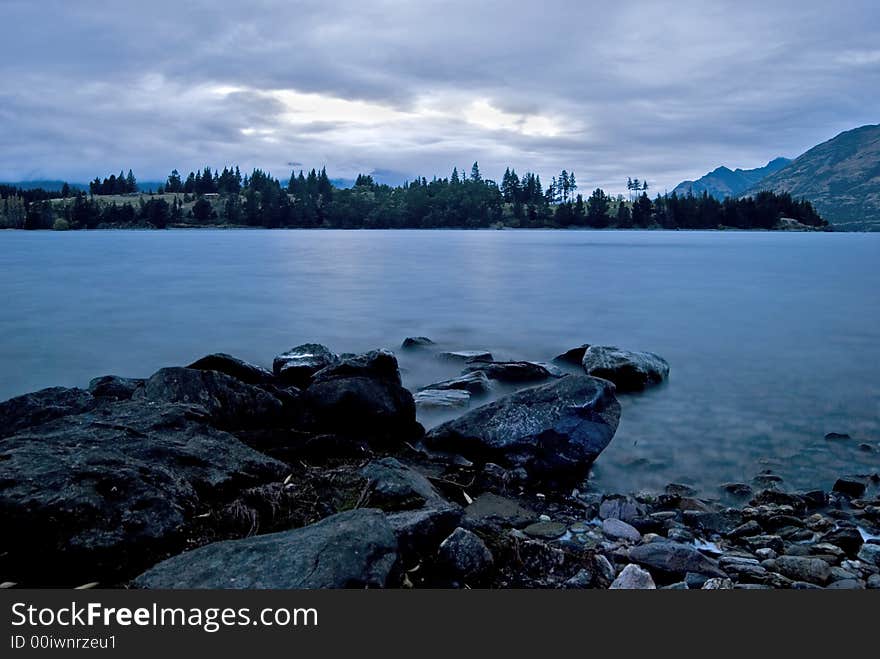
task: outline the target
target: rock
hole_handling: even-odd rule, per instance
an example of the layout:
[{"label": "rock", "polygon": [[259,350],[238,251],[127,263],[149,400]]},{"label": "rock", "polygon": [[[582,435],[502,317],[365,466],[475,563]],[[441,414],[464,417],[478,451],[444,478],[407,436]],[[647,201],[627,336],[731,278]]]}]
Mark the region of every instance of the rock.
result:
[{"label": "rock", "polygon": [[563,583],[563,588],[570,589],[585,589],[589,588],[593,585],[596,575],[591,569],[583,568]]},{"label": "rock", "polygon": [[789,578],[796,581],[802,581],[815,584],[822,585],[826,583],[830,577],[830,567],[828,563],[820,559],[801,556],[782,555],[775,559],[777,569],[780,573]]},{"label": "rock", "polygon": [[867,453],[872,453],[877,452],[877,448],[872,445],[868,443],[860,443],[858,447],[860,451]]},{"label": "rock", "polygon": [[470,528],[499,530],[503,528],[522,528],[536,519],[537,515],[532,511],[522,506],[518,501],[502,497],[492,493],[484,493],[479,496],[469,505],[464,509],[464,525]]},{"label": "rock", "polygon": [[310,386],[335,379],[340,378],[362,377],[386,381],[400,386],[402,382],[396,357],[392,352],[385,350],[374,350],[363,354],[346,357],[314,373],[310,381]]},{"label": "rock", "polygon": [[726,483],[721,486],[721,489],[730,494],[739,497],[750,497],[752,494],[752,490],[751,486],[745,483]]},{"label": "rock", "polygon": [[583,344],[583,345],[570,349],[554,358],[553,361],[555,363],[574,366],[581,366],[583,359],[585,353],[590,346],[589,344]]},{"label": "rock", "polygon": [[867,580],[866,585],[868,589],[880,589],[880,574],[874,574],[869,576]]},{"label": "rock", "polygon": [[369,493],[365,505],[387,511],[395,511],[421,508],[429,502],[445,501],[425,476],[392,457],[386,457],[372,462],[360,470],[359,474],[368,480]]},{"label": "rock", "polygon": [[379,588],[388,586],[398,557],[395,536],[384,514],[377,510],[359,509],[336,514],[303,528],[241,539],[216,542],[165,560],[137,577],[133,582],[134,587],[154,589],[286,589]]},{"label": "rock", "polygon": [[739,538],[759,535],[763,533],[763,530],[760,524],[754,520],[751,520],[735,528],[726,535],[731,538]]},{"label": "rock", "polygon": [[841,526],[824,534],[819,540],[820,542],[833,544],[839,547],[846,552],[848,556],[854,556],[859,552],[864,540],[857,529],[853,527]]},{"label": "rock", "polygon": [[627,589],[631,590],[642,589],[656,589],[656,586],[650,573],[634,564],[627,564],[608,589]]},{"label": "rock", "polygon": [[661,382],[667,378],[669,373],[669,366],[667,362],[654,353],[628,351],[609,346],[591,346],[586,351],[582,361],[582,365],[587,374],[614,382],[620,392],[639,391]]},{"label": "rock", "polygon": [[824,436],[826,440],[844,440],[851,439],[851,436],[849,434],[833,432],[829,432]]},{"label": "rock", "polygon": [[777,508],[769,515],[767,515],[768,518],[775,514],[781,514],[794,511],[803,512],[806,508],[803,498],[798,495],[788,493],[773,489],[764,489],[757,494],[749,503],[753,506],[791,506],[787,512]]},{"label": "rock", "polygon": [[672,581],[680,580],[689,572],[702,574],[712,577],[725,577],[726,575],[718,566],[716,562],[706,557],[691,545],[668,541],[661,541],[638,546],[630,550],[629,557],[631,561],[650,569],[654,573],[662,575]]},{"label": "rock", "polygon": [[420,409],[450,409],[467,408],[470,403],[471,394],[466,391],[456,389],[444,390],[434,390],[430,389],[417,392],[413,397],[416,407]]},{"label": "rock", "polygon": [[642,537],[638,530],[629,524],[618,519],[611,518],[603,520],[602,528],[605,535],[614,540],[622,540],[631,543],[637,543],[641,541]]},{"label": "rock", "polygon": [[320,370],[337,362],[339,358],[323,345],[308,343],[295,347],[273,359],[273,373],[285,383],[300,387],[306,387],[312,375]]},{"label": "rock", "polygon": [[752,483],[757,487],[764,488],[774,488],[779,486],[783,482],[783,478],[778,475],[770,473],[763,473],[756,476],[752,479]]},{"label": "rock", "polygon": [[498,362],[493,361],[476,364],[465,369],[465,374],[469,373],[480,372],[490,379],[508,383],[520,383],[539,382],[554,377],[548,369],[537,363],[524,361]]},{"label": "rock", "polygon": [[680,581],[663,587],[660,589],[667,590],[689,590],[687,583],[684,581]]},{"label": "rock", "polygon": [[386,516],[396,536],[400,555],[407,559],[407,565],[416,562],[415,556],[433,554],[441,541],[451,533],[461,522],[462,513],[459,507],[444,501],[431,501],[425,508],[390,513]]},{"label": "rock", "polygon": [[492,354],[488,351],[474,350],[463,350],[461,351],[449,351],[438,353],[436,358],[447,361],[472,362],[489,362],[493,360]]},{"label": "rock", "polygon": [[98,403],[90,392],[77,388],[53,387],[15,397],[0,403],[0,437],[10,436],[26,428],[32,427],[61,417],[83,413],[94,408]]},{"label": "rock", "polygon": [[212,427],[206,414],[197,408],[167,403],[122,402],[79,415],[60,418],[0,442],[0,508],[3,512],[4,555],[0,556],[0,573],[15,575],[20,582],[57,586],[97,580],[109,584],[120,576],[132,576],[170,551],[182,551],[196,516],[232,502],[242,489],[270,482],[280,482],[288,472],[287,466],[248,448],[235,437]]},{"label": "rock", "polygon": [[478,371],[469,372],[459,377],[452,379],[434,383],[421,388],[419,392],[438,390],[442,391],[451,390],[463,390],[475,396],[486,395],[491,391],[491,384],[488,378],[484,372],[477,370]]},{"label": "rock", "polygon": [[219,427],[228,428],[269,427],[281,424],[284,420],[284,406],[278,398],[259,387],[247,384],[231,376],[215,371],[205,371],[187,368],[172,367],[161,369],[147,380],[142,388],[137,391],[135,398],[155,402],[180,403],[200,406],[206,410]]},{"label": "rock", "polygon": [[214,353],[201,358],[188,366],[189,369],[216,371],[227,375],[248,384],[254,385],[271,384],[276,381],[274,374],[269,370],[224,353]]},{"label": "rock", "polygon": [[427,337],[420,336],[418,337],[409,337],[405,338],[400,347],[408,350],[430,348],[428,347],[435,345],[434,341]]},{"label": "rock", "polygon": [[601,519],[619,519],[632,525],[636,520],[644,517],[647,512],[646,506],[633,498],[629,496],[615,495],[605,496],[600,504],[598,514]]},{"label": "rock", "polygon": [[880,544],[864,543],[858,553],[857,558],[871,565],[880,567]]},{"label": "rock", "polygon": [[734,589],[733,583],[729,578],[711,578],[706,580],[702,587],[703,590],[725,589],[723,590]]},{"label": "rock", "polygon": [[564,536],[568,529],[565,524],[558,522],[539,521],[526,526],[522,531],[527,535],[531,537],[549,540],[555,539]]},{"label": "rock", "polygon": [[599,583],[605,587],[609,587],[616,577],[616,572],[613,566],[607,558],[601,554],[595,554],[593,560],[596,571],[596,577]]},{"label": "rock", "polygon": [[853,498],[857,498],[863,495],[866,490],[866,484],[864,480],[854,477],[842,477],[837,480],[831,490],[848,496]]},{"label": "rock", "polygon": [[88,389],[91,394],[96,398],[117,401],[129,400],[138,388],[143,386],[145,379],[125,378],[112,375],[107,375],[95,378],[90,381]]},{"label": "rock", "polygon": [[439,545],[438,562],[457,577],[466,580],[478,579],[485,575],[492,567],[494,560],[491,552],[481,538],[471,531],[459,527]]},{"label": "rock", "polygon": [[619,420],[620,407],[614,395],[613,385],[600,379],[570,375],[547,384],[520,391],[472,410],[460,417],[436,427],[425,436],[425,444],[430,449],[460,454],[471,461],[494,462],[511,468],[524,467],[532,478],[555,481],[580,479],[586,474],[591,464],[612,439]]},{"label": "rock", "polygon": [[665,493],[670,496],[689,497],[693,497],[697,495],[697,491],[692,487],[684,484],[676,483],[669,483],[664,489]]},{"label": "rock", "polygon": [[825,587],[827,589],[854,590],[862,590],[866,588],[865,582],[855,579],[846,579],[842,580],[834,581]]},{"label": "rock", "polygon": [[784,548],[784,543],[782,538],[777,535],[758,535],[741,538],[742,542],[753,551],[757,551],[758,549],[767,548],[771,549],[777,553],[781,553]]}]

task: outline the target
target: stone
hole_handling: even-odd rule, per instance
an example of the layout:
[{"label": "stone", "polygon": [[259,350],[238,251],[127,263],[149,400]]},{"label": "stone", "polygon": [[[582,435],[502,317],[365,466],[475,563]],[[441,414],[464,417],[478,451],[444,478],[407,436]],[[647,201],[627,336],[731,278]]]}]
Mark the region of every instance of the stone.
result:
[{"label": "stone", "polygon": [[829,579],[831,574],[829,564],[822,559],[800,556],[794,556],[785,555],[777,557],[776,562],[777,570],[786,577],[796,581],[802,581],[819,585],[825,584]]},{"label": "stone", "polygon": [[880,589],[880,574],[874,574],[869,576],[866,582],[867,589]]},{"label": "stone", "polygon": [[616,572],[610,561],[603,554],[595,554],[593,560],[596,571],[596,577],[598,582],[603,586],[607,588],[616,579]]},{"label": "stone", "polygon": [[880,545],[871,543],[864,543],[861,547],[857,555],[858,559],[875,566],[880,567]]},{"label": "stone", "polygon": [[865,582],[857,579],[842,579],[844,580],[833,581],[826,586],[826,589],[841,590],[864,590],[866,586]]},{"label": "stone", "polygon": [[320,370],[337,362],[339,358],[322,344],[305,343],[275,357],[273,361],[273,373],[286,384],[293,385],[302,388],[308,385],[312,375]]},{"label": "stone", "polygon": [[820,542],[833,544],[845,551],[848,556],[855,556],[859,551],[863,543],[863,539],[857,528],[849,526],[840,526],[820,536]]},{"label": "stone", "polygon": [[743,483],[732,483],[726,483],[721,486],[721,489],[734,496],[741,497],[750,497],[753,491],[750,485]]},{"label": "stone", "polygon": [[603,531],[606,536],[614,540],[622,540],[631,543],[637,543],[641,541],[642,537],[641,533],[635,528],[629,524],[619,519],[610,518],[603,521],[602,526]]},{"label": "stone", "polygon": [[19,582],[58,586],[97,581],[110,584],[122,577],[131,577],[169,552],[183,550],[198,515],[233,503],[240,492],[250,487],[280,481],[290,472],[287,466],[247,447],[234,436],[213,427],[209,416],[201,409],[180,404],[125,401],[82,414],[57,419],[0,441],[0,507],[3,511],[4,552],[0,558],[0,573],[14,575]]},{"label": "stone", "polygon": [[407,510],[424,507],[428,502],[445,501],[425,476],[392,457],[386,457],[372,462],[362,468],[358,473],[368,480],[368,493],[365,506],[390,511]]},{"label": "stone", "polygon": [[864,480],[856,477],[842,477],[836,481],[832,489],[833,492],[837,492],[853,498],[857,498],[863,495],[866,490],[866,484]]},{"label": "stone", "polygon": [[670,496],[689,497],[693,497],[697,495],[697,491],[692,487],[684,484],[676,483],[670,483],[665,488],[665,493]]},{"label": "stone", "polygon": [[274,374],[269,370],[224,353],[214,353],[201,358],[186,367],[191,369],[216,371],[230,376],[245,383],[254,385],[271,384],[276,381]]},{"label": "stone", "polygon": [[763,530],[760,524],[756,520],[751,520],[739,526],[727,533],[727,537],[734,538],[740,538],[759,535],[763,533]]},{"label": "stone", "polygon": [[402,382],[397,359],[392,352],[380,349],[357,355],[344,357],[314,373],[310,379],[309,386],[315,386],[316,384],[340,378],[349,378],[360,377],[381,380],[400,386]]},{"label": "stone", "polygon": [[829,432],[824,436],[826,440],[844,440],[851,439],[851,436],[849,434],[833,432]]},{"label": "stone", "polygon": [[543,381],[553,377],[548,369],[537,363],[524,361],[502,362],[493,361],[480,363],[467,367],[464,374],[476,372],[483,373],[488,379],[508,383],[517,384]]},{"label": "stone", "polygon": [[449,390],[460,390],[465,391],[475,396],[481,396],[490,393],[491,389],[491,384],[489,379],[483,371],[478,370],[476,371],[468,372],[459,377],[430,384],[424,387],[420,388],[419,392],[438,390],[442,391]]},{"label": "stone", "polygon": [[471,531],[459,527],[441,543],[438,552],[438,562],[456,577],[466,580],[478,579],[484,576],[492,567],[494,562],[493,555],[481,538]]},{"label": "stone", "polygon": [[429,390],[418,391],[413,397],[417,409],[424,409],[445,410],[467,408],[470,404],[471,394],[466,391],[456,389],[444,390]]},{"label": "stone", "polygon": [[409,337],[405,338],[401,345],[401,348],[409,350],[429,348],[436,343],[428,337],[419,336],[417,337]]},{"label": "stone", "polygon": [[563,588],[570,589],[584,589],[589,588],[593,585],[595,578],[595,573],[591,570],[586,568],[582,568],[563,583]]},{"label": "stone", "polygon": [[397,540],[399,552],[407,560],[407,564],[417,562],[417,557],[433,554],[442,540],[450,534],[461,523],[462,511],[458,506],[442,501],[430,501],[425,507],[413,510],[407,510],[386,514]]},{"label": "stone", "polygon": [[646,515],[648,509],[644,504],[629,496],[615,495],[604,497],[599,507],[599,517],[604,520],[607,519],[619,519],[630,524]]},{"label": "stone", "polygon": [[528,525],[522,530],[525,534],[531,537],[550,540],[562,537],[568,530],[565,524],[557,522],[548,522],[540,521]]},{"label": "stone", "polygon": [[661,587],[662,590],[689,590],[687,583],[684,581],[680,581],[669,585]]},{"label": "stone", "polygon": [[729,578],[710,578],[703,584],[702,589],[705,590],[712,590],[719,589],[728,590],[734,588],[733,583]]},{"label": "stone", "polygon": [[88,391],[77,388],[53,387],[15,397],[0,403],[0,437],[11,436],[26,428],[32,427],[61,417],[83,413],[94,408],[97,404],[95,397]]},{"label": "stone", "polygon": [[469,505],[464,509],[464,525],[469,528],[499,530],[506,527],[521,528],[533,522],[537,517],[536,513],[522,506],[518,501],[500,496],[492,493],[485,493],[480,495]]},{"label": "stone", "polygon": [[667,362],[657,355],[647,352],[633,352],[609,346],[592,346],[586,350],[582,360],[582,366],[588,375],[609,380],[615,384],[620,392],[639,391],[659,383],[668,378],[669,366]]},{"label": "stone", "polygon": [[656,586],[650,573],[634,564],[628,564],[614,580],[608,589],[626,589],[633,590],[656,589]]},{"label": "stone", "polygon": [[137,588],[160,589],[286,589],[379,588],[389,585],[398,556],[395,536],[384,514],[380,510],[358,509],[336,514],[301,529],[213,543],[165,560],[134,579],[133,584]]},{"label": "stone", "polygon": [[441,352],[437,354],[437,358],[446,361],[471,362],[489,362],[493,360],[492,354],[488,351],[476,350],[462,350],[458,351],[451,351]]},{"label": "stone", "polygon": [[629,557],[631,561],[649,569],[655,574],[663,575],[671,580],[680,580],[689,572],[698,573],[714,577],[725,577],[726,575],[718,566],[716,562],[706,557],[691,545],[668,541],[664,541],[637,546],[630,550]]},{"label": "stone", "polygon": [[556,482],[577,482],[585,476],[591,464],[611,441],[618,423],[621,408],[614,395],[614,386],[605,381],[585,376],[569,375],[549,383],[517,392],[472,410],[458,418],[435,427],[423,439],[429,449],[460,454],[474,462],[494,462],[509,468],[523,467],[532,479]]},{"label": "stone", "polygon": [[582,344],[582,345],[568,350],[561,354],[556,356],[552,361],[555,363],[572,366],[581,366],[583,359],[585,353],[590,346],[589,344]]},{"label": "stone", "polygon": [[103,399],[113,401],[117,401],[130,400],[137,389],[143,386],[145,379],[127,378],[111,375],[107,375],[94,378],[90,381],[88,389],[91,394],[97,399]]},{"label": "stone", "polygon": [[753,551],[763,548],[768,548],[778,553],[782,552],[784,548],[784,543],[782,538],[777,535],[759,535],[742,538],[741,541]]}]

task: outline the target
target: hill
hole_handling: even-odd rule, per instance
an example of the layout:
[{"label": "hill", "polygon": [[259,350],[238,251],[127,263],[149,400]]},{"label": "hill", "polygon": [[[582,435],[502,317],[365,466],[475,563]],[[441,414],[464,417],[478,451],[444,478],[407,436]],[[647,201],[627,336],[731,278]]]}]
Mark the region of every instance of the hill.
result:
[{"label": "hill", "polygon": [[795,197],[808,199],[826,220],[843,230],[880,230],[880,125],[868,125],[845,132],[809,150],[784,168],[760,181],[742,194],[751,194],[763,190],[789,193]]},{"label": "hill", "polygon": [[680,196],[686,196],[689,192],[696,196],[700,196],[705,192],[717,199],[722,200],[728,197],[736,197],[759,182],[767,176],[782,169],[793,161],[780,157],[771,161],[764,167],[746,170],[740,168],[732,170],[725,166],[719,167],[695,181],[683,181],[672,191]]}]

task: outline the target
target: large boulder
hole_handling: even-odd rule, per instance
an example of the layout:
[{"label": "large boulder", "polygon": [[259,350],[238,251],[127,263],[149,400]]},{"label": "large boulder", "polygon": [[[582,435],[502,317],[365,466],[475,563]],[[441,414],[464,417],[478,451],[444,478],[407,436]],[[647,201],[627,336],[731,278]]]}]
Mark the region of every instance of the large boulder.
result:
[{"label": "large boulder", "polygon": [[276,382],[276,378],[272,372],[260,366],[249,363],[245,361],[224,353],[215,353],[207,355],[187,366],[189,369],[216,371],[228,375],[245,383],[255,385],[272,384]]},{"label": "large boulder", "polygon": [[273,361],[273,373],[286,384],[302,387],[307,386],[312,375],[320,370],[337,362],[339,357],[321,344],[306,343],[291,349],[275,357]]},{"label": "large boulder", "polygon": [[232,435],[212,427],[203,409],[165,402],[146,405],[141,401],[103,406],[91,412],[61,418],[0,441],[0,514],[3,520],[0,560],[0,579],[36,585],[73,585],[90,581],[113,583],[115,578],[135,574],[170,551],[182,551],[197,516],[233,501],[237,492],[248,487],[282,480],[287,472],[286,466],[247,447]]},{"label": "large boulder", "polygon": [[91,394],[96,398],[112,401],[130,400],[137,390],[144,385],[145,380],[137,378],[128,378],[112,375],[107,375],[94,378],[90,381],[88,389]]},{"label": "large boulder", "polygon": [[374,350],[363,354],[347,357],[334,364],[328,366],[315,373],[312,377],[310,385],[328,381],[333,379],[345,377],[365,377],[383,380],[399,385],[402,383],[397,360],[394,354],[387,350]]},{"label": "large boulder", "polygon": [[425,436],[424,443],[430,449],[460,454],[472,461],[493,462],[510,467],[524,467],[532,478],[555,480],[579,479],[586,474],[591,464],[612,439],[619,421],[620,407],[614,395],[614,386],[607,381],[585,376],[569,375],[544,385],[520,391],[470,411],[458,418],[436,427]]},{"label": "large boulder", "polygon": [[135,394],[135,398],[155,402],[181,403],[201,406],[209,413],[219,427],[229,428],[268,427],[280,424],[285,420],[284,405],[280,399],[262,388],[245,383],[238,379],[220,372],[177,367],[163,368],[149,378],[142,389]]},{"label": "large boulder", "polygon": [[525,361],[513,361],[509,362],[488,362],[475,364],[466,368],[464,373],[480,372],[484,374],[490,379],[502,382],[518,384],[522,383],[539,382],[555,377],[548,368],[538,363]]},{"label": "large boulder", "polygon": [[77,414],[90,410],[98,404],[91,392],[76,388],[53,387],[12,398],[0,403],[0,437],[10,436],[23,429],[41,424],[51,420],[73,414]]},{"label": "large boulder", "polygon": [[336,514],[308,526],[289,531],[213,543],[163,561],[134,579],[134,587],[154,589],[317,589],[340,588],[381,588],[389,585],[398,558],[396,536],[382,511],[370,509],[358,509]]},{"label": "large boulder", "polygon": [[639,391],[661,382],[667,378],[669,373],[669,365],[664,359],[653,353],[628,351],[608,346],[591,346],[585,351],[582,361],[582,366],[587,374],[614,382],[619,392]]}]

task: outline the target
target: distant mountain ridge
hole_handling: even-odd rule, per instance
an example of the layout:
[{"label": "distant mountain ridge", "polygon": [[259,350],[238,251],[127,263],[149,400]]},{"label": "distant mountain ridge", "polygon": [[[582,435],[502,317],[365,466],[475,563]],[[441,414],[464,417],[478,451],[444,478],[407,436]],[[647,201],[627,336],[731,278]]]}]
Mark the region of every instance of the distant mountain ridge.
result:
[{"label": "distant mountain ridge", "polygon": [[763,190],[789,193],[794,197],[808,199],[826,220],[844,230],[880,230],[880,125],[867,125],[844,132],[829,140],[810,149],[784,168],[770,175],[743,191],[743,195],[750,195]]},{"label": "distant mountain ridge", "polygon": [[690,193],[696,196],[701,196],[704,192],[720,200],[730,197],[737,197],[766,177],[782,169],[791,163],[790,159],[779,157],[771,161],[764,167],[746,170],[739,168],[732,170],[725,166],[719,167],[695,181],[685,181],[676,186],[672,192],[683,197]]}]

